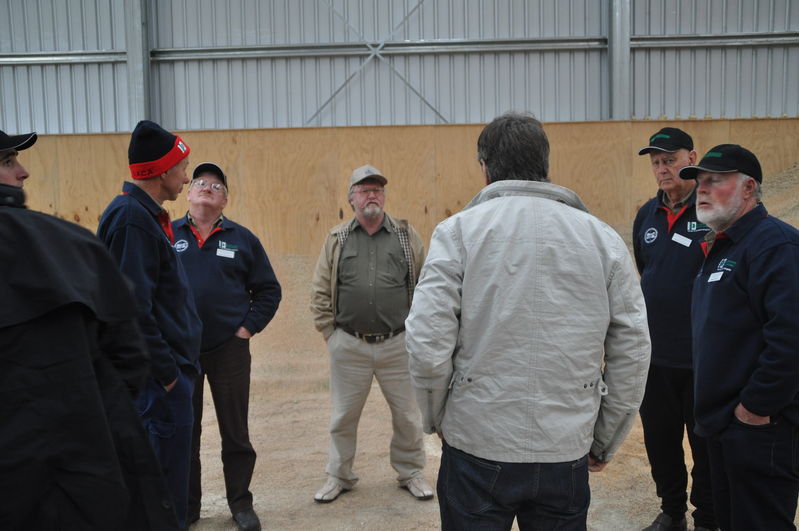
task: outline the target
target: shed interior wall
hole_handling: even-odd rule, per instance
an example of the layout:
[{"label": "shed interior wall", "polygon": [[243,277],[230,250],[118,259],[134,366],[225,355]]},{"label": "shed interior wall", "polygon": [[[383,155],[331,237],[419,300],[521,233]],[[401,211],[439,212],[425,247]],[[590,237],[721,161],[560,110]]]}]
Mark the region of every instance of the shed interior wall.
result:
[{"label": "shed interior wall", "polygon": [[[231,190],[226,215],[248,227],[261,238],[268,252],[305,255],[317,255],[326,229],[353,214],[347,201],[346,184],[352,169],[368,162],[383,171],[389,180],[386,210],[393,215],[409,219],[427,242],[437,222],[460,210],[484,185],[476,159],[476,141],[483,125],[427,125],[417,126],[320,128],[213,131],[191,131],[180,134],[191,147],[190,169],[203,160],[217,162],[228,172]],[[544,124],[551,144],[550,179],[577,192],[593,214],[620,230],[627,228],[637,208],[657,190],[646,158],[636,155],[651,134],[666,125],[680,127],[692,134],[700,156],[719,143],[739,143],[756,153],[767,176],[799,163],[799,118],[780,119],[712,120],[672,122],[634,121]],[[58,215],[95,231],[101,212],[129,177],[127,165],[128,134],[82,135],[43,135],[33,149],[22,152],[19,158],[32,175],[25,187],[30,208]],[[173,219],[186,213],[185,189],[179,200],[166,205]]]}]

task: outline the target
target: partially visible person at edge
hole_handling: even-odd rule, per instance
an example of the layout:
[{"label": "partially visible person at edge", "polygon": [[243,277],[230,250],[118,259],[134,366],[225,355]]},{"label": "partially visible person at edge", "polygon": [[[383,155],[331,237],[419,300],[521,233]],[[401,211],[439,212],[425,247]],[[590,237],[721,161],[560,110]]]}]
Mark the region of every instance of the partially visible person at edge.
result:
[{"label": "partially visible person at edge", "polygon": [[762,170],[756,155],[739,145],[723,144],[712,148],[697,165],[681,169],[680,178],[696,181],[697,219],[711,228],[704,243],[706,257],[693,285],[692,318],[696,433],[708,439],[716,517],[722,530],[764,530],[793,529],[799,493],[799,316],[799,230],[768,214],[761,201]]},{"label": "partially visible person at edge", "polygon": [[139,313],[139,323],[145,337],[152,364],[150,378],[137,400],[137,406],[166,478],[180,528],[186,528],[188,489],[193,419],[192,404],[193,379],[199,371],[198,359],[200,351],[201,325],[185,272],[173,247],[174,240],[169,215],[162,205],[177,198],[185,184],[189,182],[186,172],[189,148],[182,140],[151,121],[140,121],[132,133],[128,155],[132,181],[123,183],[122,194],[113,199],[101,216],[97,234],[118,261],[120,269],[132,280]]},{"label": "partially visible person at edge", "polygon": [[268,258],[258,238],[246,228],[223,215],[228,199],[228,179],[220,166],[206,161],[194,169],[187,196],[189,209],[184,217],[172,223],[175,239],[175,248],[187,273],[203,326],[200,361],[201,371],[193,386],[194,424],[189,492],[188,523],[199,521],[202,496],[200,450],[204,382],[207,377],[215,408],[221,439],[223,469],[227,502],[234,520],[241,531],[256,531],[261,529],[260,521],[253,507],[253,496],[249,488],[256,460],[256,453],[249,439],[248,414],[251,366],[250,338],[264,329],[274,316],[281,300],[281,289]]},{"label": "partially visible person at edge", "polygon": [[694,434],[690,309],[693,280],[705,258],[700,245],[710,228],[697,220],[695,204],[695,182],[679,178],[680,168],[697,163],[692,136],[678,128],[664,127],[655,133],[639,152],[640,156],[649,155],[652,171],[659,189],[656,195],[639,209],[633,225],[633,247],[646,304],[652,348],[652,355],[644,398],[640,409],[645,445],[657,494],[661,499],[661,512],[644,531],[687,531],[686,519],[688,478],[683,447],[683,438],[686,430],[693,460],[691,498],[695,531],[707,531],[717,528],[713,505],[706,439]]},{"label": "partially visible person at edge", "polygon": [[417,232],[407,221],[389,216],[384,210],[387,179],[379,170],[368,164],[353,170],[348,185],[348,199],[356,216],[335,226],[327,232],[313,277],[311,308],[316,329],[322,333],[329,351],[331,407],[330,448],[326,482],[313,498],[319,503],[329,503],[353,488],[359,478],[353,471],[358,422],[375,377],[391,411],[393,434],[390,445],[390,461],[398,476],[399,485],[420,501],[432,499],[434,492],[423,476],[425,458],[421,421],[409,379],[404,325],[424,257],[424,246]]},{"label": "partially visible person at edge", "polygon": [[29,148],[38,140],[35,133],[12,136],[0,131],[0,346],[0,493],[0,526],[4,529],[127,529],[132,531],[178,529],[162,475],[132,401],[143,385],[149,368],[149,360],[136,319],[135,302],[127,282],[104,246],[91,233],[74,224],[26,208],[22,185],[29,175],[18,159],[19,152]]},{"label": "partially visible person at edge", "polygon": [[520,529],[584,530],[590,498],[588,471],[601,471],[615,454],[635,420],[644,391],[650,352],[644,301],[629,251],[617,232],[590,214],[575,192],[548,182],[549,144],[541,123],[530,115],[508,114],[496,118],[481,133],[476,147],[485,186],[461,212],[441,222],[434,232],[406,326],[411,375],[427,433],[438,433],[443,443],[437,490],[443,530],[510,529],[515,517]]}]

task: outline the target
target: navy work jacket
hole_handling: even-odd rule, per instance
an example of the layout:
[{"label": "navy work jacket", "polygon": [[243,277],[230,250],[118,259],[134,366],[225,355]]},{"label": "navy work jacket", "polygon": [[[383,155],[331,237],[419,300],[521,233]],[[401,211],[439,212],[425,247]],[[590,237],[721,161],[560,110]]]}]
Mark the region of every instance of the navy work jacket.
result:
[{"label": "navy work jacket", "polygon": [[253,334],[262,331],[275,315],[281,299],[281,288],[265,251],[258,238],[246,228],[226,218],[214,229],[207,239],[203,241],[186,216],[172,223],[175,240],[175,248],[189,277],[198,310],[203,324],[201,352],[212,350],[231,339],[241,325]]},{"label": "navy work jacket", "polygon": [[143,190],[130,182],[124,182],[122,194],[113,199],[101,216],[97,234],[116,259],[121,270],[134,283],[134,293],[139,306],[139,321],[152,361],[152,377],[164,387],[177,379],[179,367],[197,372],[202,326],[190,289],[186,274],[170,241],[159,222],[163,208]]},{"label": "navy work jacket", "polygon": [[642,206],[636,216],[633,228],[633,241],[634,255],[638,270],[641,275],[641,286],[646,303],[652,350],[651,365],[685,369],[691,369],[691,329],[690,312],[693,281],[702,263],[704,256],[700,245],[710,228],[697,221],[695,206],[695,191],[690,196],[682,210],[675,215],[663,203],[663,193],[661,189],[657,195]]},{"label": "navy work jacket", "polygon": [[733,421],[734,409],[740,401],[750,412],[799,425],[799,327],[797,321],[799,314],[799,230],[771,216],[761,204],[743,216],[715,240],[694,283],[692,310],[694,357],[696,432],[703,437],[717,434]]}]

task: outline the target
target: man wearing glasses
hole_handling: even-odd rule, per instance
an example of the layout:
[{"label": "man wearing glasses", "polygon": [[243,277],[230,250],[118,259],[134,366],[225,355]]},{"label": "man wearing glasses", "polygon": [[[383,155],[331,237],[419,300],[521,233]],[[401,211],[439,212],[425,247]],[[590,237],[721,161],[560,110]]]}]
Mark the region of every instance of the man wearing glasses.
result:
[{"label": "man wearing glasses", "polygon": [[204,162],[195,167],[188,193],[189,210],[186,216],[174,222],[175,248],[187,273],[203,326],[199,377],[195,380],[193,398],[194,422],[189,490],[188,522],[199,520],[201,501],[201,479],[200,446],[204,381],[206,376],[213,397],[222,443],[222,456],[228,505],[239,530],[261,530],[260,521],[253,508],[253,497],[249,488],[257,455],[248,437],[248,410],[251,364],[249,338],[263,330],[276,313],[281,299],[281,289],[268,258],[259,240],[251,231],[225,217],[222,210],[227,206],[228,186],[227,177],[219,166],[211,162]]},{"label": "man wearing glasses", "polygon": [[390,448],[390,461],[398,476],[399,486],[406,489],[417,499],[430,500],[434,492],[422,475],[425,459],[423,448],[421,420],[409,379],[404,325],[425,253],[421,237],[407,221],[393,218],[384,212],[386,178],[374,167],[366,165],[355,170],[350,178],[348,199],[356,216],[330,229],[326,237],[313,278],[311,309],[316,327],[324,336],[329,350],[330,382],[332,409],[330,428],[331,440],[326,484],[314,495],[315,502],[331,503],[343,492],[351,490],[358,480],[353,471],[358,421],[375,376],[392,414],[393,435]]}]

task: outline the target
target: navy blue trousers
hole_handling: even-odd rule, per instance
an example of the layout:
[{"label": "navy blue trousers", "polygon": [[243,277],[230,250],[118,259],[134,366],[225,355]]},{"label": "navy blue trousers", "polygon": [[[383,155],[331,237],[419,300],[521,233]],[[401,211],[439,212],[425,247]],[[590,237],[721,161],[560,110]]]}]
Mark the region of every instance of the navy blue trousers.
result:
[{"label": "navy blue trousers", "polygon": [[736,419],[728,427],[718,434],[709,438],[709,450],[716,515],[720,528],[724,531],[764,531],[793,530],[799,492],[799,428],[781,420],[762,426],[752,426],[743,424]]},{"label": "navy blue trousers", "polygon": [[694,525],[712,529],[717,527],[714,512],[707,441],[694,433],[693,370],[651,365],[649,371],[644,399],[640,409],[645,445],[657,494],[661,499],[661,510],[676,519],[681,519],[687,510],[687,490],[688,476],[683,448],[683,440],[686,429],[694,464],[691,470],[692,484],[690,499],[696,509],[693,513]]},{"label": "navy blue trousers", "polygon": [[137,398],[136,405],[148,434],[150,442],[159,461],[173,503],[179,526],[182,530],[186,527],[191,444],[193,420],[192,395],[193,387],[193,377],[181,371],[175,386],[168,394],[160,384],[151,379]]},{"label": "navy blue trousers", "polygon": [[510,530],[515,517],[520,530],[585,530],[590,497],[587,455],[575,461],[556,463],[508,463],[482,459],[453,448],[444,442],[438,479],[437,490],[443,531],[480,530]]}]

